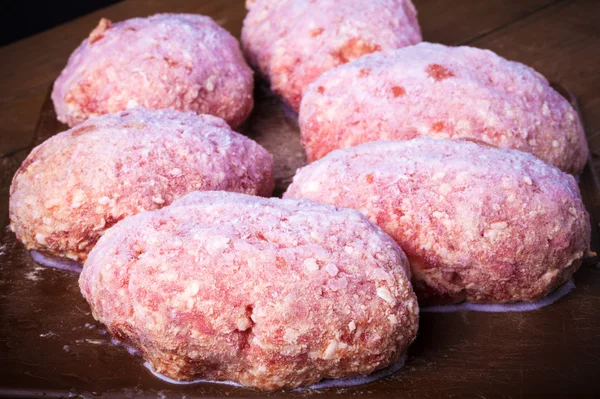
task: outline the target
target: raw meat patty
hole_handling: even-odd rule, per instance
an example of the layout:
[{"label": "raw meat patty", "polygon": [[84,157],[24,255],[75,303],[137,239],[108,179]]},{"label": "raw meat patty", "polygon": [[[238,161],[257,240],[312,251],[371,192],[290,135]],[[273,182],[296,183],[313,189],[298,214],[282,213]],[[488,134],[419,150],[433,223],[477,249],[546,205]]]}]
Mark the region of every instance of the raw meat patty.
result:
[{"label": "raw meat patty", "polygon": [[255,142],[231,130],[223,120],[212,116],[168,110],[147,110],[139,108],[88,120],[74,128],[56,135],[34,149],[14,176],[10,191],[10,212],[11,228],[27,248],[83,262],[92,247],[105,230],[124,217],[144,211],[157,209],[169,204],[175,199],[195,190],[226,190],[266,196],[270,195],[274,185],[273,161],[271,155]]},{"label": "raw meat patty", "polygon": [[490,51],[467,47],[449,47],[436,44],[422,43],[411,47],[370,55],[326,73],[310,86],[302,103],[299,118],[303,143],[310,161],[317,160],[333,150],[378,140],[404,140],[422,136],[442,138],[469,138],[485,142],[498,147],[516,149],[527,152],[569,173],[576,174],[581,172],[587,160],[588,150],[583,127],[578,115],[569,102],[550,87],[547,80],[534,70],[520,63],[508,61]]},{"label": "raw meat patty", "polygon": [[82,293],[90,304],[94,317],[106,325],[113,335],[138,349],[154,370],[176,380],[210,379],[235,381],[247,386],[269,390],[309,385],[323,378],[335,378],[368,374],[397,360],[415,338],[418,321],[418,306],[409,281],[407,259],[395,242],[358,212],[302,200],[267,199],[225,192],[194,192],[158,211],[144,213],[127,218],[106,232],[86,261],[80,279]]},{"label": "raw meat patty", "polygon": [[52,97],[59,120],[72,127],[88,118],[132,108],[138,105],[153,109],[165,108],[214,115],[222,118],[233,127],[238,126],[249,114],[253,105],[253,73],[245,62],[236,39],[207,16],[184,14],[158,14],[147,18],[135,18],[113,24],[108,19],[102,19],[99,24],[74,52],[54,85]]},{"label": "raw meat patty", "polygon": [[297,111],[306,86],[327,70],[376,51],[393,49],[411,45],[421,41],[421,35],[415,8],[410,0],[260,0],[247,2],[248,14],[244,21],[242,32],[242,44],[248,60],[270,81],[272,90],[282,97],[284,101]]},{"label": "raw meat patty", "polygon": [[358,210],[393,237],[409,257],[413,276],[413,284],[421,304],[458,302],[466,299],[475,302],[535,301],[566,281],[578,268],[582,259],[588,255],[590,240],[590,222],[574,178],[524,152],[490,147],[467,142],[422,138],[408,141],[376,142],[336,151],[300,170],[285,194],[285,198],[305,198]]}]

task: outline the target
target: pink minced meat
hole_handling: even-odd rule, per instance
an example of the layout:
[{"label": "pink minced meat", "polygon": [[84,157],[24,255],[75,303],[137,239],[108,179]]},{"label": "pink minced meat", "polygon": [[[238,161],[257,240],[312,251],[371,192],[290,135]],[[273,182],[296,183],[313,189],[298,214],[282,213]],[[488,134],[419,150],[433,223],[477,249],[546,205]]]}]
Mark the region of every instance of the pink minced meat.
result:
[{"label": "pink minced meat", "polygon": [[244,21],[242,32],[242,44],[248,59],[270,82],[272,90],[282,97],[284,101],[297,111],[305,88],[325,71],[373,52],[403,47],[421,42],[421,35],[415,9],[411,0],[258,0],[247,2],[248,14]]},{"label": "pink minced meat", "polygon": [[264,390],[286,389],[309,385],[321,379],[366,375],[397,360],[417,335],[418,306],[409,281],[408,261],[402,251],[392,239],[358,212],[304,200],[267,199],[226,192],[194,192],[158,211],[142,213],[125,219],[106,232],[89,255],[80,278],[80,287],[96,319],[104,323],[113,335],[138,349],[154,370],[176,380],[212,379],[232,381]]},{"label": "pink minced meat", "polygon": [[14,176],[10,191],[10,212],[11,228],[27,248],[52,255],[83,261],[95,243],[105,230],[124,217],[144,211],[157,209],[194,190],[225,190],[265,196],[270,195],[274,185],[273,161],[271,155],[255,142],[231,130],[223,120],[212,116],[168,110],[148,110],[137,108],[92,119],[76,127],[52,137],[32,151]]},{"label": "pink minced meat", "polygon": [[253,74],[244,59],[236,39],[207,16],[185,14],[159,14],[146,18],[136,18],[113,24],[104,17],[99,24],[74,52],[54,85],[52,97],[59,120],[73,126],[89,118],[138,106],[154,109],[166,108],[219,116],[233,127],[238,126],[249,114],[253,105]]},{"label": "pink minced meat", "polygon": [[550,87],[547,80],[533,69],[516,62],[507,61],[490,51],[467,47],[449,47],[436,44],[422,43],[412,47],[369,55],[324,74],[307,89],[299,115],[303,143],[310,161],[318,160],[332,150],[378,140],[404,140],[422,136],[442,138],[470,138],[504,148],[512,148],[531,153],[543,160],[569,173],[576,174],[582,171],[588,156],[587,143],[580,118],[568,101]]},{"label": "pink minced meat", "polygon": [[566,281],[576,271],[584,257],[588,256],[590,241],[590,223],[574,177],[523,152],[480,145],[471,142],[422,138],[406,141],[376,142],[336,151],[300,170],[283,198],[305,198],[360,211],[394,238],[409,257],[413,276],[413,284],[421,304],[446,303],[468,300],[481,303],[489,302],[534,301]]}]

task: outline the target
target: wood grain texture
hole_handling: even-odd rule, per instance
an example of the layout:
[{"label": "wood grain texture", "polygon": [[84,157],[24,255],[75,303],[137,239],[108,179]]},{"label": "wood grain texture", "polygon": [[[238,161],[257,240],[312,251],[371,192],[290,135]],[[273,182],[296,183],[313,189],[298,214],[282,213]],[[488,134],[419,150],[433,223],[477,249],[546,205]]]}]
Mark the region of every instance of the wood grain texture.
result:
[{"label": "wood grain texture", "polygon": [[[600,344],[596,331],[600,315],[600,272],[594,259],[588,259],[575,276],[576,290],[555,304],[537,311],[521,313],[487,313],[467,312],[443,314],[422,313],[418,338],[410,349],[406,367],[393,376],[369,385],[342,389],[329,389],[323,392],[343,397],[379,398],[497,397],[594,395],[598,390],[593,378],[600,370]],[[4,315],[0,334],[9,344],[4,361],[12,367],[0,374],[0,394],[16,394],[15,387],[28,387],[26,393],[47,392],[60,395],[71,389],[83,394],[94,391],[124,396],[154,397],[158,396],[217,397],[221,396],[295,398],[308,396],[306,391],[265,394],[250,390],[211,384],[172,386],[155,379],[143,368],[141,359],[130,355],[122,348],[110,343],[103,327],[94,321],[85,302],[79,293],[76,274],[37,266],[11,232],[4,232],[5,255],[0,257],[10,267],[0,268],[0,314]],[[240,129],[274,154],[278,195],[286,188],[296,168],[305,164],[295,116],[272,95],[263,82],[259,82],[255,92],[256,106],[249,120]],[[600,210],[600,187],[591,168],[585,167],[580,186],[586,206],[593,218]],[[63,130],[65,126],[57,122],[51,101],[47,96],[34,137],[36,144]],[[22,151],[7,159],[14,159],[6,176],[12,175],[27,152]],[[595,228],[591,248],[600,251]],[[573,100],[569,92],[558,86],[563,95]]]},{"label": "wood grain texture", "polygon": [[459,45],[487,34],[533,14],[558,1],[559,0],[530,0],[516,1],[496,0],[474,1],[438,0],[413,0],[418,12],[418,16],[423,32],[424,41],[437,42],[450,45]]},{"label": "wood grain texture", "polygon": [[[141,366],[142,361],[110,342],[103,327],[93,320],[77,286],[77,275],[37,266],[7,229],[8,186],[14,172],[28,151],[18,151],[9,156],[1,156],[0,193],[0,397],[39,397],[43,391],[47,397],[67,397],[74,395],[113,397],[253,397],[298,398],[332,396],[370,398],[430,398],[453,397],[494,398],[543,397],[600,397],[600,333],[600,269],[594,259],[587,260],[575,276],[576,290],[550,307],[527,313],[478,313],[422,314],[418,339],[410,350],[406,367],[392,377],[365,386],[316,392],[300,391],[266,394],[246,389],[208,384],[173,386],[156,379]],[[585,117],[588,139],[592,152],[600,154],[600,60],[600,2],[591,0],[569,1],[524,1],[416,0],[425,39],[455,44],[467,43],[491,49],[508,58],[527,63],[575,93]],[[92,29],[101,15],[116,20],[162,12],[198,12],[210,15],[237,36],[245,13],[242,0],[204,1],[127,1],[0,49],[0,81],[3,89],[0,93],[0,154],[29,145],[36,131],[40,140],[65,128],[56,121],[47,90],[64,65],[69,54]],[[241,130],[273,151],[278,167],[277,177],[279,193],[304,161],[293,116],[260,84],[256,88],[257,109]],[[594,156],[581,178],[582,195],[596,227],[600,216],[599,160]],[[593,249],[599,251],[598,237],[594,228]]]}]

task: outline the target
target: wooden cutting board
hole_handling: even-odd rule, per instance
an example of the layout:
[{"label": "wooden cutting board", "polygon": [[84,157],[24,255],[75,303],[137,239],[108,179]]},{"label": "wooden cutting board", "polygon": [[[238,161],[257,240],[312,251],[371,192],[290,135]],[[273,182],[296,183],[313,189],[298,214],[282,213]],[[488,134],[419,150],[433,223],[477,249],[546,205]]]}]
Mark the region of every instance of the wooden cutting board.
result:
[{"label": "wooden cutting board", "polygon": [[[536,311],[520,313],[484,313],[470,312],[421,314],[419,337],[409,350],[406,366],[393,376],[362,386],[311,391],[278,392],[269,394],[242,388],[207,383],[192,385],[172,385],[154,378],[144,366],[142,359],[131,355],[122,347],[114,344],[105,329],[91,317],[89,308],[79,291],[76,273],[41,267],[34,262],[12,233],[7,230],[0,232],[0,305],[2,321],[0,339],[0,397],[57,397],[73,395],[112,397],[264,397],[289,398],[335,394],[344,397],[380,398],[412,397],[416,398],[445,397],[451,393],[469,397],[592,394],[598,391],[597,379],[600,374],[600,345],[598,329],[600,322],[600,272],[595,259],[587,260],[575,276],[576,289],[553,305]],[[283,106],[262,81],[257,83],[255,110],[240,131],[257,141],[274,155],[276,167],[276,195],[280,195],[290,182],[297,168],[305,164],[295,114]],[[580,188],[594,227],[592,250],[600,251],[596,229],[600,206],[600,187],[589,164],[581,177]],[[30,149],[25,149],[2,157],[0,214],[3,222],[7,221],[7,202],[10,179]],[[42,109],[35,133],[34,145],[65,129],[57,120],[49,95]],[[575,105],[575,100],[567,90],[557,87]]]}]

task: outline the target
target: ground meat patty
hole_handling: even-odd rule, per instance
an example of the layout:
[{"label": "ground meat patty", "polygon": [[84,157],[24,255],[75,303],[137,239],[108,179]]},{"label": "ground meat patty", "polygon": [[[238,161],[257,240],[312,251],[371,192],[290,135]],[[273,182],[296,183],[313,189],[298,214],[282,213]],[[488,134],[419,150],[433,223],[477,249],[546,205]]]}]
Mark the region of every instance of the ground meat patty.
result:
[{"label": "ground meat patty", "polygon": [[80,278],[80,287],[92,310],[95,318],[105,324],[112,334],[137,348],[155,371],[177,380],[209,379],[235,381],[247,386],[269,390],[309,385],[321,379],[363,375],[384,367],[398,359],[415,337],[418,323],[418,306],[409,281],[408,263],[402,251],[392,239],[358,212],[302,200],[267,199],[225,192],[194,192],[160,210],[129,217],[107,231],[90,254]]},{"label": "ground meat patty", "polygon": [[148,110],[138,108],[92,119],[53,137],[34,149],[14,176],[10,191],[10,212],[11,228],[27,248],[44,252],[48,254],[83,261],[92,247],[105,230],[124,217],[144,211],[157,209],[169,204],[175,199],[195,190],[226,190],[266,196],[270,195],[274,185],[273,161],[271,155],[255,142],[231,130],[223,120],[212,116],[168,110]]},{"label": "ground meat patty", "polygon": [[471,138],[504,148],[512,148],[531,153],[543,160],[569,173],[576,174],[582,171],[588,156],[588,149],[582,124],[576,112],[567,100],[550,87],[547,80],[534,70],[522,64],[505,60],[490,51],[467,47],[449,47],[436,44],[422,43],[411,47],[370,55],[324,74],[307,89],[299,115],[303,143],[310,161],[321,158],[332,150],[378,140],[404,140],[422,136],[442,138]]},{"label": "ground meat patty", "polygon": [[304,198],[359,210],[396,240],[409,257],[413,274],[413,283],[421,304],[458,302],[466,299],[475,302],[535,301],[567,280],[576,270],[588,252],[590,243],[590,223],[574,178],[526,153],[480,145],[469,142],[423,138],[407,141],[388,142],[382,141],[336,151],[299,171],[284,198]]},{"label": "ground meat patty", "polygon": [[258,0],[247,2],[248,14],[244,21],[242,32],[242,43],[248,59],[270,82],[273,91],[282,97],[284,101],[297,111],[306,86],[324,72],[339,65],[376,51],[399,48],[421,42],[421,35],[415,9],[411,0]]},{"label": "ground meat patty", "polygon": [[147,18],[136,18],[113,24],[108,19],[102,19],[99,24],[74,52],[54,85],[52,97],[59,120],[73,126],[88,118],[132,108],[138,105],[153,109],[165,108],[214,115],[222,118],[235,128],[248,116],[252,108],[253,73],[245,62],[236,39],[207,16],[184,14],[158,14]]}]

